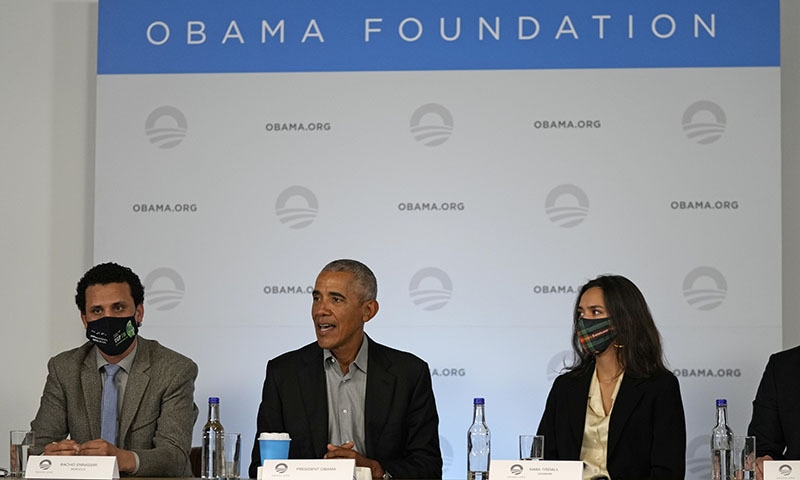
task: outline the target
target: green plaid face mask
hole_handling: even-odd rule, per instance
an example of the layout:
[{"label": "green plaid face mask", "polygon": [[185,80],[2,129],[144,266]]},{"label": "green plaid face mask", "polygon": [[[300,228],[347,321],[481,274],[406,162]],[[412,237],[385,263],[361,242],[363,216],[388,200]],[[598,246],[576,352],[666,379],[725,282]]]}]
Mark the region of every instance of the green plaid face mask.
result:
[{"label": "green plaid face mask", "polygon": [[581,345],[585,351],[595,356],[604,352],[612,343],[617,334],[611,324],[610,317],[595,319],[587,319],[582,317],[577,320],[577,332],[579,339]]}]

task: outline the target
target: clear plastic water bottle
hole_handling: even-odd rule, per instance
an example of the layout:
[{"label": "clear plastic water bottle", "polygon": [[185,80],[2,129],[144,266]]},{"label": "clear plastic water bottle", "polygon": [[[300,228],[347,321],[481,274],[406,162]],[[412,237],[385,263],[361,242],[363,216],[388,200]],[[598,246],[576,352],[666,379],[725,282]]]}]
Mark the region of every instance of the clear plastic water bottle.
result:
[{"label": "clear plastic water bottle", "polygon": [[224,471],[224,430],[220,421],[219,408],[219,397],[209,397],[208,404],[208,420],[203,428],[202,437],[201,477],[211,479],[222,478],[225,476]]},{"label": "clear plastic water bottle", "polygon": [[468,480],[488,480],[489,476],[490,448],[490,431],[485,421],[484,398],[474,398],[473,405],[473,421],[467,432],[467,447],[468,451],[467,460]]},{"label": "clear plastic water bottle", "polygon": [[732,447],[733,449],[733,433],[731,429],[727,424],[727,401],[724,399],[716,399],[717,417],[717,422],[712,431],[711,438],[711,456],[712,480],[733,480]]}]

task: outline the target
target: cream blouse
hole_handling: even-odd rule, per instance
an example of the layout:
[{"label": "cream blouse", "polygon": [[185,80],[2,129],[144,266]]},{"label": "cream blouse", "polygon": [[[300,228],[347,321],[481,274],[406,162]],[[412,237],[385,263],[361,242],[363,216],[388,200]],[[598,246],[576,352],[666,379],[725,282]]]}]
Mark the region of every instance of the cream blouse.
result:
[{"label": "cream blouse", "polygon": [[616,382],[611,398],[612,406],[608,414],[605,414],[596,368],[590,384],[580,458],[584,463],[583,478],[587,480],[596,475],[605,475],[610,478],[607,469],[607,451],[609,422],[614,402],[617,396],[624,373],[620,374]]}]

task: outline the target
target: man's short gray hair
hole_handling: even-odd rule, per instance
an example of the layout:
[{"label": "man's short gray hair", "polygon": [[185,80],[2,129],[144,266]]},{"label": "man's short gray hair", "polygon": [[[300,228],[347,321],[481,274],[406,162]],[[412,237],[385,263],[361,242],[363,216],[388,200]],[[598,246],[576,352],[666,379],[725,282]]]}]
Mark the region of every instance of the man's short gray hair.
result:
[{"label": "man's short gray hair", "polygon": [[358,261],[350,259],[339,259],[329,263],[323,268],[321,272],[345,272],[353,274],[357,289],[361,294],[361,301],[376,300],[377,296],[377,281],[375,276],[369,267]]}]

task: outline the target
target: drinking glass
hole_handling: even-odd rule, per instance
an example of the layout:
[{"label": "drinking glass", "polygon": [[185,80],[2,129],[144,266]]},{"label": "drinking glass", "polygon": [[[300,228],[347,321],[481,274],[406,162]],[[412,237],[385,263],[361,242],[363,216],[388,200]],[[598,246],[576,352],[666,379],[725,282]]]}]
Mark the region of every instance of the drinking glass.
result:
[{"label": "drinking glass", "polygon": [[520,460],[541,460],[543,457],[544,435],[537,435],[524,434],[519,436]]},{"label": "drinking glass", "polygon": [[756,438],[753,436],[734,436],[733,449],[733,458],[734,478],[738,480],[755,480],[756,453]]},{"label": "drinking glass", "polygon": [[35,434],[33,431],[17,430],[12,430],[10,433],[10,465],[9,476],[16,477],[24,477],[29,451],[34,447],[35,441]]},{"label": "drinking glass", "polygon": [[223,477],[226,479],[236,480],[240,478],[241,441],[241,433],[225,433],[224,436],[224,450],[223,448],[224,473]]}]

